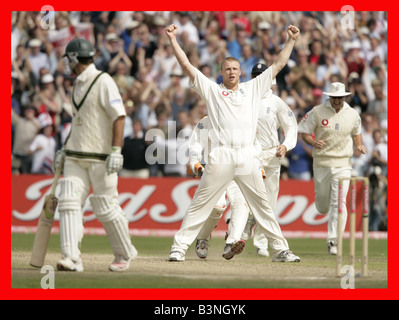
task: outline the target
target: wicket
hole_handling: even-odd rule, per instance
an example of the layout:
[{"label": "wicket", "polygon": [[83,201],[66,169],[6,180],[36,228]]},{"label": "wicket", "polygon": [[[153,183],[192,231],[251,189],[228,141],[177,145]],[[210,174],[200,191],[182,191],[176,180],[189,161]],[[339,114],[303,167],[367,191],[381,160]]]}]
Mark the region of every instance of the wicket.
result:
[{"label": "wicket", "polygon": [[338,199],[338,223],[337,256],[337,276],[340,276],[342,263],[343,225],[342,217],[343,207],[343,182],[346,180],[350,180],[350,209],[349,218],[350,228],[349,247],[350,265],[354,268],[355,262],[355,243],[356,221],[356,187],[357,181],[362,181],[363,204],[362,207],[362,262],[362,276],[367,276],[368,270],[368,254],[369,222],[369,179],[362,177],[352,177],[339,180]]}]

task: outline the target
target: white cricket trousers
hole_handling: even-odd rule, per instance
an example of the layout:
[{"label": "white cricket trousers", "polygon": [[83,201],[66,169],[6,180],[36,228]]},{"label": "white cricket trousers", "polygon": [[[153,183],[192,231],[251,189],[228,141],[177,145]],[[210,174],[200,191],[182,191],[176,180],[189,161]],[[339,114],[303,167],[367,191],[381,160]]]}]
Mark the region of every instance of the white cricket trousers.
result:
[{"label": "white cricket trousers", "polygon": [[[263,166],[266,175],[266,179],[264,181],[269,202],[272,210],[275,210],[278,198],[280,182],[280,174],[281,166],[280,159],[274,156],[267,164]],[[254,246],[259,249],[263,249],[267,250],[268,244],[267,239],[258,227],[256,225],[254,232]]]},{"label": "white cricket trousers", "polygon": [[236,182],[245,198],[248,205],[262,231],[268,239],[271,247],[276,253],[289,249],[287,241],[283,236],[279,225],[269,204],[264,183],[260,169],[260,163],[257,157],[257,151],[252,147],[237,149],[226,147],[220,147],[212,150],[209,154],[209,159],[202,178],[196,192],[184,218],[180,229],[175,235],[171,251],[179,251],[185,253],[188,248],[193,242],[197,236],[203,225],[210,215],[213,209],[215,204],[233,180]]},{"label": "white cricket trousers", "polygon": [[[351,167],[314,167],[315,200],[315,204],[318,211],[323,214],[328,214],[328,231],[327,242],[331,241],[335,242],[337,240],[338,218],[338,198],[339,180],[343,178],[350,178],[352,169]],[[342,211],[343,230],[345,230],[347,219],[347,215],[346,200],[350,182],[349,180],[344,180],[343,187],[343,213]]]}]

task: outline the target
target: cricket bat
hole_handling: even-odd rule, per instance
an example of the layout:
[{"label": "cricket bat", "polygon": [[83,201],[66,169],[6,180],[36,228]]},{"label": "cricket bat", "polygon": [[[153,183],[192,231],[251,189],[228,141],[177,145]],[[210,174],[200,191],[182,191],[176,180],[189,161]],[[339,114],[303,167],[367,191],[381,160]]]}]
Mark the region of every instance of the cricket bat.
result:
[{"label": "cricket bat", "polygon": [[53,224],[55,211],[58,204],[58,199],[55,195],[56,186],[60,177],[63,166],[63,162],[57,169],[55,173],[50,193],[45,197],[42,211],[41,212],[34,240],[30,264],[32,267],[41,268],[44,264],[44,262],[48,246],[51,230]]}]

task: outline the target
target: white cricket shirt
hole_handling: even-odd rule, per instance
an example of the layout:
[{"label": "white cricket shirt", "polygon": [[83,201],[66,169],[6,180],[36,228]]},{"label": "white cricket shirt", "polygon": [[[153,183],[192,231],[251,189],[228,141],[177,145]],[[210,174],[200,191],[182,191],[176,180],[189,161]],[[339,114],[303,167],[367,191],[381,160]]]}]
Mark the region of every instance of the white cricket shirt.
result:
[{"label": "white cricket shirt", "polygon": [[280,98],[272,93],[270,89],[266,96],[262,99],[260,111],[259,115],[257,137],[263,150],[277,147],[280,143],[277,130],[281,127],[284,133],[284,142],[281,144],[286,145],[287,151],[292,150],[295,146],[297,142],[297,120],[289,106]]},{"label": "white cricket shirt", "polygon": [[213,133],[210,137],[212,146],[218,145],[236,148],[243,148],[255,145],[257,126],[262,97],[266,95],[272,84],[272,68],[270,67],[256,78],[244,83],[239,83],[238,90],[234,91],[228,89],[222,84],[218,84],[209,79],[198,70],[196,70],[195,78],[192,84],[193,89],[206,101],[208,114]]},{"label": "white cricket shirt", "polygon": [[343,108],[337,113],[331,105],[330,100],[328,100],[322,104],[314,107],[304,116],[298,127],[298,131],[302,133],[315,134],[315,140],[326,140],[326,147],[319,149],[313,148],[312,152],[313,156],[313,167],[347,167],[352,165],[351,160],[353,153],[353,136],[361,134],[361,120],[359,114],[345,102]]}]

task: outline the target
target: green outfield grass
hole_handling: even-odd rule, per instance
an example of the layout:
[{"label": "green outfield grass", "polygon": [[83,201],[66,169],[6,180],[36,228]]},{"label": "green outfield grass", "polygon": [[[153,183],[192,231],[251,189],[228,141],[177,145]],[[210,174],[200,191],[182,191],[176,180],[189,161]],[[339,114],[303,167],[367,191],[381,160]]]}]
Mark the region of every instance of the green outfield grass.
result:
[{"label": "green outfield grass", "polygon": [[[341,288],[341,279],[335,275],[335,256],[328,256],[325,240],[315,239],[288,239],[292,251],[301,257],[301,263],[272,263],[271,259],[257,256],[252,240],[247,241],[244,252],[228,261],[222,258],[224,240],[219,238],[212,239],[209,254],[207,260],[201,260],[196,257],[193,244],[188,250],[185,262],[179,263],[166,261],[172,242],[172,238],[142,237],[133,238],[133,242],[139,252],[139,257],[131,263],[130,270],[122,274],[110,273],[107,268],[113,256],[106,236],[85,236],[82,245],[82,256],[86,272],[78,273],[55,272],[55,288]],[[33,234],[12,234],[12,261],[11,284],[12,288],[39,288],[42,275],[39,270],[29,266],[30,252],[33,241]],[[387,240],[369,240],[369,276],[356,278],[355,284],[356,288],[387,288]],[[52,235],[45,264],[55,266],[60,256],[60,244],[58,235]],[[361,240],[356,241],[356,272],[360,272]],[[348,240],[344,242],[344,255],[343,266],[348,260]]]}]

